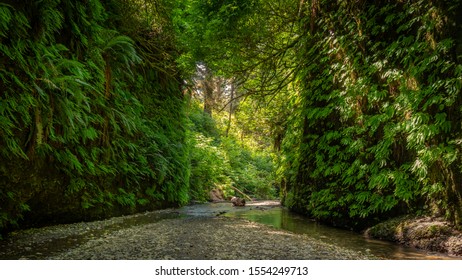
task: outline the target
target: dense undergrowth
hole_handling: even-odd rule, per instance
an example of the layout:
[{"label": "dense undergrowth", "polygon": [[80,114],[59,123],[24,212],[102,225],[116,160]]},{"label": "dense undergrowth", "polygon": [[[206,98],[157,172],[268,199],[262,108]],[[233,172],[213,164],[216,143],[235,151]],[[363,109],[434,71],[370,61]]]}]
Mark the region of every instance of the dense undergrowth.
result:
[{"label": "dense undergrowth", "polygon": [[[462,225],[462,204],[461,109],[462,69],[460,1],[405,1],[401,2],[377,1],[313,1],[301,17],[303,28],[309,32],[301,34],[297,54],[301,62],[295,79],[299,86],[298,112],[292,121],[290,136],[284,140],[283,149],[289,160],[285,164],[290,175],[286,176],[285,203],[294,209],[334,224],[361,228],[387,218],[406,213],[425,213],[444,217],[456,225]],[[293,144],[298,146],[294,154]]]},{"label": "dense undergrowth", "polygon": [[273,160],[271,154],[265,149],[259,149],[253,146],[248,146],[238,140],[236,136],[232,134],[225,136],[221,127],[211,116],[206,113],[196,103],[191,106],[189,116],[191,128],[190,130],[191,154],[191,171],[190,184],[192,199],[200,201],[206,201],[210,199],[209,192],[214,189],[223,190],[224,198],[228,198],[232,196],[244,196],[238,192],[234,188],[255,199],[275,199],[278,195],[274,189]]},{"label": "dense undergrowth", "polygon": [[4,1],[0,3],[0,146],[0,227],[2,231],[19,226],[99,218],[169,205],[182,205],[188,201],[189,159],[184,151],[186,144],[185,105],[175,61],[174,37],[169,28],[168,5],[158,1],[141,2],[120,0],[108,1],[91,0],[87,1],[48,0],[43,1]]}]

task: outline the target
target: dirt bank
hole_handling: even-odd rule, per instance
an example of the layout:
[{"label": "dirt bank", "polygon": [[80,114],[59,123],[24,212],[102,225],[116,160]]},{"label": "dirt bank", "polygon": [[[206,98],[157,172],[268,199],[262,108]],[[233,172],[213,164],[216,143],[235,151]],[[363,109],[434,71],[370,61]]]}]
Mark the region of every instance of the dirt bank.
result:
[{"label": "dirt bank", "polygon": [[459,257],[462,256],[462,233],[454,228],[447,222],[441,218],[423,217],[414,217],[406,216],[393,219],[377,225],[367,230],[366,234],[368,237],[396,242],[407,246],[430,251],[437,252]]}]

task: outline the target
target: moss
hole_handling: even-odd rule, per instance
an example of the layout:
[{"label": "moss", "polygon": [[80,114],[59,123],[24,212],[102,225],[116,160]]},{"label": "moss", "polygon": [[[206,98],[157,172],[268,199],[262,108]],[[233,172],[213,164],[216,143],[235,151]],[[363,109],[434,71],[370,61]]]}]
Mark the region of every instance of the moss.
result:
[{"label": "moss", "polygon": [[462,234],[447,222],[441,218],[408,216],[395,218],[376,225],[370,228],[366,232],[367,237],[397,242],[408,246],[431,251],[455,255],[460,255],[462,252]]},{"label": "moss", "polygon": [[394,218],[378,224],[366,230],[366,233],[369,237],[379,239],[393,241],[398,241],[398,236],[402,236],[404,230],[403,223],[407,220],[411,219],[413,216],[403,216]]},{"label": "moss", "polygon": [[437,235],[446,234],[450,234],[452,230],[452,229],[445,225],[431,225],[427,230],[427,235],[433,236]]}]

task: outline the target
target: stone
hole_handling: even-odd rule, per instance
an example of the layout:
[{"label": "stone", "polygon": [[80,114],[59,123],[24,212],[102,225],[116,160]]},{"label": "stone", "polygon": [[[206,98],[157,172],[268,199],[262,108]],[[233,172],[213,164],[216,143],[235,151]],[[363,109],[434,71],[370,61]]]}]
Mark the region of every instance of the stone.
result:
[{"label": "stone", "polygon": [[245,202],[246,203],[244,199],[237,197],[233,197],[232,199],[231,197],[231,201],[233,205],[233,206],[237,206],[240,207],[245,206]]}]

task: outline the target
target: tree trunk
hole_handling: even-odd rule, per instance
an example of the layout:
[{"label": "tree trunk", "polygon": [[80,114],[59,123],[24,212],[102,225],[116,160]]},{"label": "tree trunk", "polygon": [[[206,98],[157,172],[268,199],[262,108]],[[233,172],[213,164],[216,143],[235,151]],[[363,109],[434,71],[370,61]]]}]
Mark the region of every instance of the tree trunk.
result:
[{"label": "tree trunk", "polygon": [[203,82],[204,98],[204,112],[208,114],[208,115],[212,115],[212,109],[214,106],[214,93],[213,76],[209,73],[208,73],[205,78]]},{"label": "tree trunk", "polygon": [[232,83],[231,86],[230,101],[229,105],[229,109],[228,122],[226,132],[226,137],[230,136],[229,135],[229,131],[231,126],[232,116],[233,107],[234,91],[235,90],[234,83]]}]

